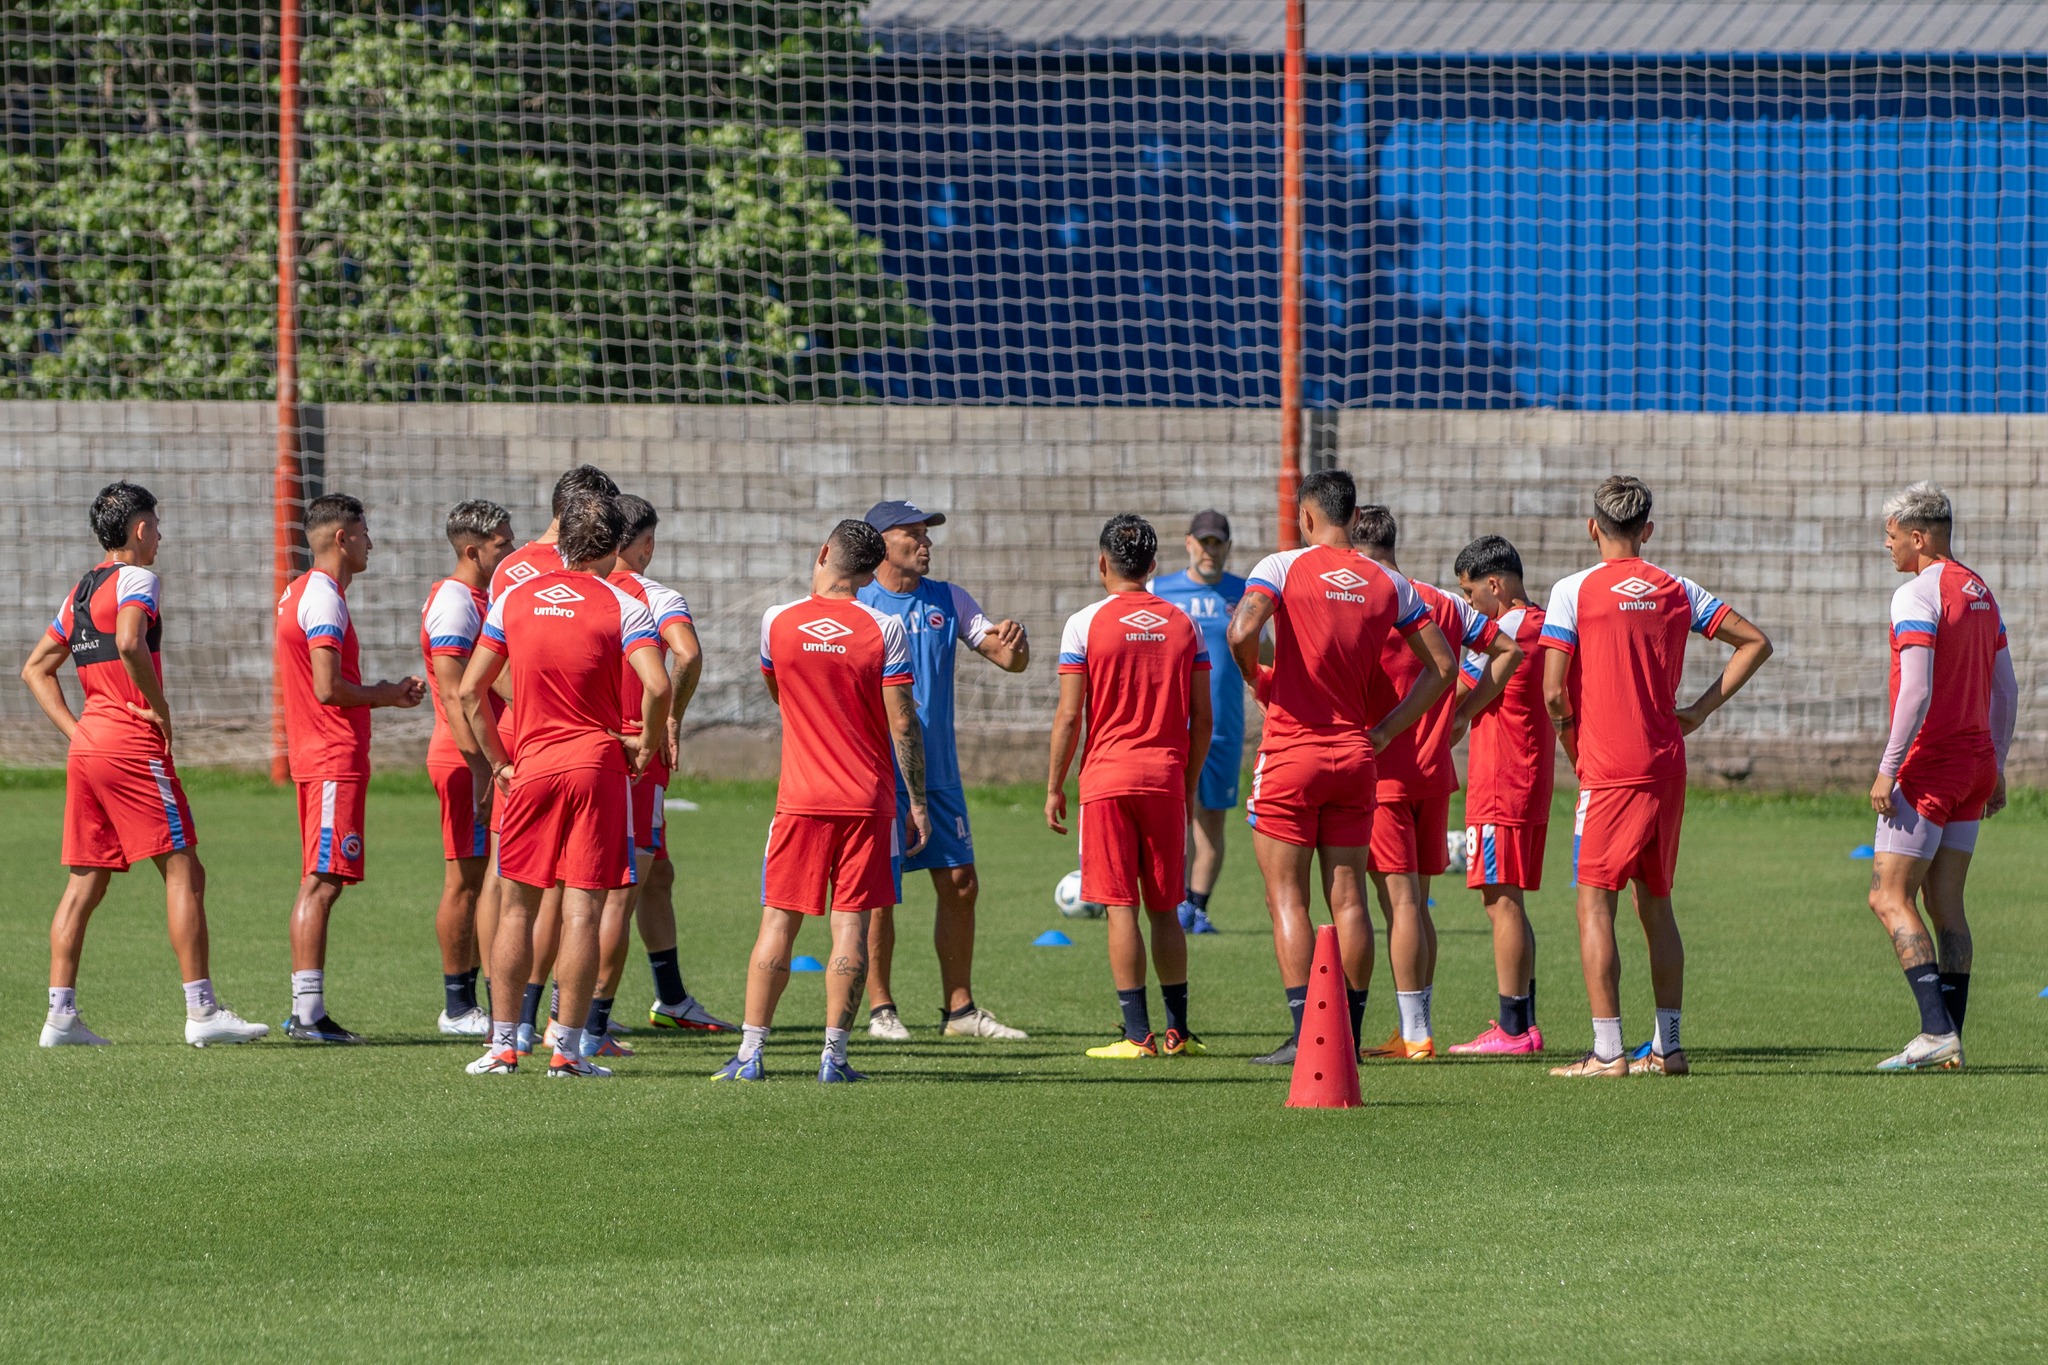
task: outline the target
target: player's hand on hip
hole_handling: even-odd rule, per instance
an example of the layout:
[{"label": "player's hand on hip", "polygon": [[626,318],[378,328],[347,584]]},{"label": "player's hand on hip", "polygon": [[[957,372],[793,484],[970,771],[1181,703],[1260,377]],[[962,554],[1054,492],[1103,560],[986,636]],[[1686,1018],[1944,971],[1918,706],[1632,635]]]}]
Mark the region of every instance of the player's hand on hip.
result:
[{"label": "player's hand on hip", "polygon": [[1706,716],[1693,707],[1686,707],[1677,709],[1674,715],[1682,735],[1689,735],[1695,731],[1704,723]]},{"label": "player's hand on hip", "polygon": [[152,706],[127,703],[130,712],[159,729],[162,735],[165,748],[169,749],[172,743],[172,724],[168,714],[159,712]]},{"label": "player's hand on hip", "polygon": [[1881,816],[1889,817],[1895,813],[1895,795],[1897,788],[1896,778],[1880,773],[1870,789],[1870,802],[1873,810]]},{"label": "player's hand on hip", "polygon": [[911,857],[921,852],[929,841],[931,825],[927,807],[923,804],[914,802],[909,805],[908,819],[909,832],[912,837],[904,851],[904,857]]},{"label": "player's hand on hip", "polygon": [[496,766],[493,771],[494,782],[498,790],[508,795],[512,789],[516,776],[514,763],[508,761]]},{"label": "player's hand on hip", "polygon": [[1986,817],[1995,815],[2007,806],[2007,793],[2004,775],[2000,773],[1996,781],[1993,792],[1987,800],[1984,813]]},{"label": "player's hand on hip", "polygon": [[662,742],[642,734],[622,737],[621,741],[624,747],[632,775],[637,778],[647,772],[653,760],[662,747]]},{"label": "player's hand on hip", "polygon": [[1045,817],[1048,828],[1054,832],[1063,835],[1069,833],[1066,826],[1067,812],[1067,800],[1065,790],[1060,790],[1048,792],[1045,808]]}]

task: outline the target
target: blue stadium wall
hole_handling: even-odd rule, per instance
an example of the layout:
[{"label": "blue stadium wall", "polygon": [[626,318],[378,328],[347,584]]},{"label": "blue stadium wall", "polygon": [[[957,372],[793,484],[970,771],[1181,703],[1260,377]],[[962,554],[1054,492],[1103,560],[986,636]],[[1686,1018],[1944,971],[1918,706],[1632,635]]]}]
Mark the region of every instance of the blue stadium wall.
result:
[{"label": "blue stadium wall", "polygon": [[[1762,411],[2036,412],[2048,410],[2048,61],[2007,57],[1736,58],[1697,56],[1635,59],[1355,59],[1314,63],[1309,86],[1305,349],[1306,396],[1314,405]],[[837,198],[884,246],[886,269],[931,316],[927,345],[858,358],[878,394],[936,401],[1266,405],[1277,401],[1278,122],[1271,60],[1197,53],[881,59],[846,87],[839,117],[816,142],[843,167]]]}]

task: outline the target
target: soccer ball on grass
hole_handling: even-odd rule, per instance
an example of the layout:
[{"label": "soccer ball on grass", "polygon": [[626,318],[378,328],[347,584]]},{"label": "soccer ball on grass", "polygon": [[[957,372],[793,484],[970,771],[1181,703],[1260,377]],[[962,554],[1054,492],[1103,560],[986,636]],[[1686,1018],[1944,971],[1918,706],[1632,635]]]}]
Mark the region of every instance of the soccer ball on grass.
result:
[{"label": "soccer ball on grass", "polygon": [[1081,873],[1076,869],[1063,876],[1055,888],[1054,901],[1060,913],[1066,918],[1101,918],[1105,913],[1107,907],[1083,901],[1081,897]]}]

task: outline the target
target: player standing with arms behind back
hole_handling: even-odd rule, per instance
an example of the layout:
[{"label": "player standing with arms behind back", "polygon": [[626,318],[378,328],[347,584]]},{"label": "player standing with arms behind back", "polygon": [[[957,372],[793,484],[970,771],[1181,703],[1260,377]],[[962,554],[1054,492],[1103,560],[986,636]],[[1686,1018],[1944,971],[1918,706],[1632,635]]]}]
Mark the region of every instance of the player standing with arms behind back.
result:
[{"label": "player standing with arms behind back", "polygon": [[444,850],[444,880],[435,922],[442,959],[445,999],[437,1025],[443,1034],[478,1037],[489,1031],[489,1013],[479,1005],[476,989],[479,972],[477,906],[488,863],[492,780],[488,761],[461,711],[458,687],[488,611],[487,587],[496,566],[512,548],[510,515],[502,506],[484,499],[460,503],[449,512],[443,529],[456,557],[450,575],[434,585],[422,610],[421,647],[431,686],[435,722],[425,764],[440,803]]},{"label": "player standing with arms behind back", "polygon": [[[68,741],[62,859],[71,872],[50,929],[51,962],[48,1012],[39,1045],[102,1045],[110,1041],[87,1028],[76,1007],[77,976],[88,920],[105,894],[112,875],[148,859],[164,877],[169,934],[184,980],[185,1040],[194,1046],[252,1041],[267,1035],[268,1026],[243,1020],[217,1002],[210,977],[204,870],[196,853],[196,829],[171,754],[172,725],[161,682],[160,583],[152,568],[161,540],[154,495],[125,480],[105,486],[93,499],[89,520],[106,556],[72,589],[20,675],[44,712]],[[82,713],[74,718],[57,677],[65,658],[73,660],[85,700]]]},{"label": "player standing with arms behind back", "polygon": [[1224,862],[1226,816],[1238,803],[1245,724],[1244,681],[1228,643],[1228,624],[1244,594],[1245,580],[1226,571],[1231,545],[1231,526],[1225,514],[1211,508],[1194,515],[1185,538],[1189,564],[1186,570],[1154,578],[1146,588],[1186,613],[1201,633],[1210,662],[1212,736],[1189,814],[1187,883],[1177,917],[1184,930],[1192,935],[1217,933],[1206,912]]},{"label": "player standing with arms behind back", "polygon": [[[1468,887],[1479,891],[1491,925],[1498,989],[1498,1016],[1475,1040],[1450,1047],[1452,1054],[1522,1054],[1544,1050],[1535,1010],[1535,939],[1526,911],[1526,893],[1540,888],[1553,788],[1557,740],[1545,708],[1543,692],[1544,664],[1537,647],[1546,613],[1527,596],[1520,553],[1503,537],[1491,535],[1476,539],[1459,552],[1454,568],[1466,599],[1523,652],[1516,661],[1494,657],[1483,672],[1509,670],[1499,691],[1490,700],[1475,689],[1460,696],[1458,720],[1469,727],[1466,798]],[[1471,660],[1468,676],[1479,666]]]},{"label": "player standing with arms behind back", "polygon": [[[505,893],[490,962],[510,981],[528,973],[532,927],[545,891],[562,885],[558,973],[561,1018],[551,1027],[550,1077],[603,1078],[611,1073],[583,1056],[581,1020],[586,1018],[599,965],[599,918],[610,891],[631,884],[635,872],[630,790],[632,773],[644,770],[664,736],[670,693],[653,617],[645,605],[605,579],[615,562],[625,520],[614,498],[581,492],[567,499],[559,522],[563,567],[524,581],[495,600],[460,690],[465,712],[490,761],[502,804],[498,866]],[[519,1013],[507,991],[493,997],[491,1048],[467,1068],[471,1075],[509,1074],[517,1069]],[[643,686],[640,734],[623,740],[618,733],[622,658]],[[513,673],[514,739],[506,746],[490,703],[492,684],[508,667]]]},{"label": "player standing with arms behind back", "polygon": [[[1002,1023],[973,1000],[971,978],[979,885],[956,746],[954,715],[956,645],[961,642],[1006,672],[1021,673],[1029,666],[1029,647],[1023,627],[1013,620],[991,621],[964,588],[931,578],[930,528],[944,524],[945,513],[929,513],[905,501],[884,501],[869,509],[864,520],[880,533],[887,553],[859,600],[903,623],[909,651],[926,763],[931,836],[921,853],[905,858],[901,872],[929,871],[937,898],[933,936],[941,974],[943,1034],[1020,1041],[1028,1035]],[[888,1041],[908,1041],[911,1036],[894,1003],[890,978],[895,940],[895,906],[877,906],[870,915],[870,1037]],[[908,794],[898,782],[899,811],[907,809]]]},{"label": "player standing with arms behind back", "polygon": [[[1370,560],[1350,544],[1357,511],[1355,483],[1344,470],[1323,470],[1308,476],[1299,487],[1299,528],[1306,547],[1268,556],[1254,568],[1229,632],[1230,647],[1265,709],[1265,726],[1246,811],[1273,925],[1275,952],[1294,1029],[1288,1040],[1255,1064],[1290,1064],[1295,1058],[1313,954],[1310,871],[1320,858],[1325,896],[1340,940],[1354,1041],[1362,1018],[1373,965],[1373,934],[1364,892],[1374,816],[1375,753],[1422,717],[1452,681],[1456,665],[1449,645],[1405,577]],[[1425,666],[1407,696],[1375,727],[1367,725],[1368,700],[1389,634],[1400,635]],[[1269,621],[1274,627],[1274,663],[1262,668],[1258,643]]]},{"label": "player standing with arms behind back", "polygon": [[[1615,475],[1599,485],[1587,531],[1600,551],[1601,563],[1563,579],[1553,589],[1540,642],[1545,649],[1545,704],[1582,785],[1575,822],[1578,921],[1582,967],[1593,1016],[1594,1046],[1577,1061],[1550,1071],[1562,1077],[1619,1077],[1635,1072],[1681,1076],[1689,1069],[1679,1034],[1685,954],[1670,901],[1686,793],[1686,738],[1745,684],[1772,653],[1763,633],[1701,587],[1643,560],[1639,551],[1654,531],[1651,490],[1637,478]],[[1623,1054],[1615,919],[1620,891],[1631,884],[1646,936],[1656,1008],[1655,1039],[1633,1066]],[[1722,673],[1689,707],[1674,709],[1689,631],[1734,647]]]},{"label": "player standing with arms behind back", "polygon": [[[1878,818],[1869,905],[1889,934],[1921,1015],[1921,1031],[1899,1053],[1878,1064],[1881,1070],[1955,1069],[1964,1064],[1961,1040],[1974,950],[1963,895],[1981,818],[1996,814],[2006,803],[2003,768],[2016,723],[2018,688],[1999,608],[1982,579],[1952,557],[1953,507],[1947,495],[1933,483],[1917,482],[1884,503],[1886,547],[1898,572],[1913,576],[1892,595],[1890,631],[1892,726],[1870,797]],[[1915,902],[1923,898],[1933,940]]]},{"label": "player standing with arms behind back", "polygon": [[717,1080],[758,1081],[765,1077],[761,1056],[788,975],[791,950],[805,917],[828,917],[832,946],[827,979],[825,1046],[818,1073],[820,1084],[865,1080],[846,1063],[847,1039],[865,985],[870,912],[895,900],[899,827],[895,790],[899,772],[907,787],[909,853],[924,847],[928,833],[922,741],[913,695],[911,666],[901,622],[857,599],[886,552],[882,535],[863,519],[837,523],[813,564],[810,596],[768,609],[762,621],[761,666],[767,689],[782,711],[781,777],[763,865],[761,925],[748,965],[743,1037],[739,1052],[714,1075]]},{"label": "player standing with arms behind back", "polygon": [[[1188,1028],[1186,938],[1176,911],[1184,885],[1187,813],[1203,764],[1211,730],[1207,648],[1192,619],[1143,585],[1156,566],[1157,535],[1144,519],[1127,513],[1107,521],[1099,537],[1098,574],[1109,596],[1070,617],[1062,634],[1059,660],[1060,694],[1052,731],[1045,814],[1049,829],[1066,834],[1066,780],[1085,718],[1086,745],[1081,772],[1081,899],[1107,907],[1111,971],[1123,1017],[1123,1038],[1086,1051],[1089,1057],[1115,1059],[1200,1054],[1206,1051]],[[1163,1040],[1154,1041],[1145,992],[1145,941],[1137,915],[1141,902],[1147,912],[1168,1026]]]},{"label": "player standing with arms behind back", "polygon": [[290,584],[276,608],[274,669],[285,701],[289,769],[297,788],[302,847],[302,881],[291,916],[292,1012],[285,1031],[294,1041],[353,1044],[361,1039],[331,1020],[324,1003],[324,968],[329,918],[344,887],[362,880],[364,868],[364,816],[370,768],[371,709],[382,707],[414,708],[425,698],[425,683],[417,676],[365,685],[361,679],[358,640],[344,595],[353,579],[366,570],[373,545],[361,501],[344,494],[327,494],[307,504],[303,526],[314,566]]}]

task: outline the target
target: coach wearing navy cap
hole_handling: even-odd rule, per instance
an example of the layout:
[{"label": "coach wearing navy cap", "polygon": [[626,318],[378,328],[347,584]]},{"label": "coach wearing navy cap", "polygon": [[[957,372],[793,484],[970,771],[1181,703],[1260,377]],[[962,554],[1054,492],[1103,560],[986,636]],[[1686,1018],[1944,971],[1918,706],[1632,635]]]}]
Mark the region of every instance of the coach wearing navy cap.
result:
[{"label": "coach wearing navy cap", "polygon": [[[960,641],[1007,672],[1020,673],[1029,665],[1029,650],[1024,628],[1013,620],[991,621],[964,588],[930,579],[931,543],[928,529],[944,524],[945,513],[928,512],[905,500],[878,502],[864,517],[883,536],[887,555],[859,600],[903,622],[914,670],[914,694],[923,731],[931,838],[922,851],[902,864],[902,871],[929,870],[938,896],[934,937],[941,973],[944,1034],[1015,1040],[1027,1035],[1000,1022],[972,999],[971,976],[978,883],[954,733],[954,672],[956,644]],[[871,913],[869,962],[870,1036],[885,1041],[908,1041],[911,1036],[894,1003],[889,980],[895,936],[892,908]],[[908,810],[899,773],[898,810]]]}]

